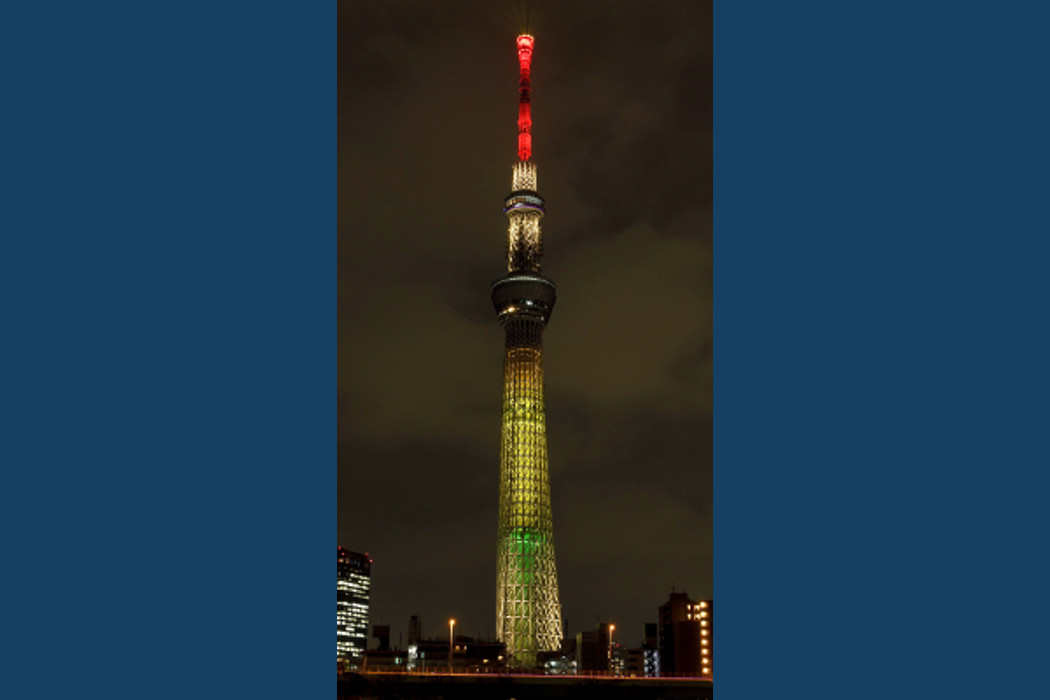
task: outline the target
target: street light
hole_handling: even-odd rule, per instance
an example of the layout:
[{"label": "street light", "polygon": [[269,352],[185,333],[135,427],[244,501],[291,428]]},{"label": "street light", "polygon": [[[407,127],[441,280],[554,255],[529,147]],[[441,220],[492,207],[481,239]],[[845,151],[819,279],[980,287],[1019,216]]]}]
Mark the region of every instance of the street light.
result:
[{"label": "street light", "polygon": [[453,631],[455,623],[455,619],[450,619],[449,622],[450,635],[449,654],[449,658],[448,665],[450,674],[452,673],[453,655]]},{"label": "street light", "polygon": [[609,664],[608,664],[610,672],[613,670],[612,657],[612,649],[613,645],[612,638],[615,628],[615,624],[609,624],[609,647],[608,652]]}]

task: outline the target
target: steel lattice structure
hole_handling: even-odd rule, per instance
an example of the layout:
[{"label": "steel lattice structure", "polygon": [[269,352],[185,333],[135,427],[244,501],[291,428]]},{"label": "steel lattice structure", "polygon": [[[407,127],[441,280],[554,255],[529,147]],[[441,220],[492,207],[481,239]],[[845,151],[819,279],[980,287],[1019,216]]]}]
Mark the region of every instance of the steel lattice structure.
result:
[{"label": "steel lattice structure", "polygon": [[493,283],[492,300],[506,334],[499,490],[496,637],[505,643],[511,666],[534,667],[538,651],[559,649],[563,635],[555,559],[543,388],[542,335],[556,299],[554,283],[541,273],[542,239],[540,224],[545,204],[537,192],[536,167],[531,158],[530,68],[534,38],[526,34],[517,37],[520,72],[518,135],[518,161],[512,168],[512,192],[505,200],[504,212],[509,220],[507,247],[508,274]]}]

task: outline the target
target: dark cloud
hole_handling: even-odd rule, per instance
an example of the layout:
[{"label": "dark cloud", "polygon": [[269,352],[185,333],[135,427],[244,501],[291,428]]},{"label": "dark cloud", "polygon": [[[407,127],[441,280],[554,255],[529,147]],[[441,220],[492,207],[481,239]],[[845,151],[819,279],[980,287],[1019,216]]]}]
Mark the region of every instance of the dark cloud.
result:
[{"label": "dark cloud", "polygon": [[373,621],[392,623],[396,640],[412,613],[422,614],[427,632],[439,633],[449,615],[463,621],[466,633],[491,633],[494,625],[496,498],[503,338],[488,300],[489,284],[502,274],[506,220],[500,211],[515,155],[516,73],[513,39],[525,17],[538,38],[534,66],[534,141],[540,191],[547,200],[544,268],[558,283],[559,299],[545,338],[545,368],[556,541],[563,608],[573,633],[600,619],[614,621],[633,645],[673,584],[698,596],[711,596],[711,76],[710,3],[510,3],[352,2],[339,5],[339,543],[374,555]]}]

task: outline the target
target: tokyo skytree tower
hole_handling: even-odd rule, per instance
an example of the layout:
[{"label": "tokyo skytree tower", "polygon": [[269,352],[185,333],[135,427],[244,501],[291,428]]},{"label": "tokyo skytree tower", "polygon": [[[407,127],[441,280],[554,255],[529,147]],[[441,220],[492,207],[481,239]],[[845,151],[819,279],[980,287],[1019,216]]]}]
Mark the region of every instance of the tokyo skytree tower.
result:
[{"label": "tokyo skytree tower", "polygon": [[512,167],[512,187],[503,209],[508,218],[507,257],[508,273],[492,285],[492,300],[506,334],[499,489],[496,621],[497,638],[505,643],[511,666],[534,667],[537,652],[561,648],[562,625],[554,547],[542,371],[542,334],[555,303],[555,283],[541,273],[542,238],[540,221],[544,213],[544,202],[537,192],[537,169],[531,158],[530,67],[534,42],[533,36],[519,35],[516,40],[520,69],[518,127],[518,161]]}]

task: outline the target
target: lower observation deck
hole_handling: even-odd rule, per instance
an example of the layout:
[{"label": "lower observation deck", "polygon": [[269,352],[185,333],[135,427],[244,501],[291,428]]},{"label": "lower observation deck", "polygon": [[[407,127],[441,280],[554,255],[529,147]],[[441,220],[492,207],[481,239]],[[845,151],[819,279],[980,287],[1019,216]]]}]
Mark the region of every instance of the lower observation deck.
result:
[{"label": "lower observation deck", "polygon": [[539,273],[522,271],[510,273],[492,284],[492,302],[502,321],[514,318],[520,318],[547,322],[556,302],[556,288],[553,281]]}]

